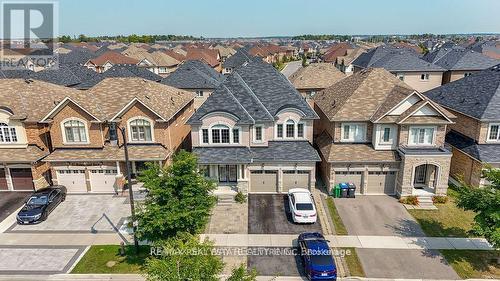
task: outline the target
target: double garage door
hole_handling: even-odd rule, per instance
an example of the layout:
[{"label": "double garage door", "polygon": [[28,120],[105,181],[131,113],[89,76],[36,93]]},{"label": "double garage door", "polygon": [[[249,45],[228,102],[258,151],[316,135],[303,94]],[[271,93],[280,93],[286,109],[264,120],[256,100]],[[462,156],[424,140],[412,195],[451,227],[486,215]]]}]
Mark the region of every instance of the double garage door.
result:
[{"label": "double garage door", "polygon": [[[268,193],[274,193],[279,192],[278,187],[278,170],[252,170],[250,176],[250,192],[257,193],[261,192]],[[282,192],[288,192],[289,189],[294,188],[304,188],[309,189],[310,175],[309,171],[283,170],[282,181]]]},{"label": "double garage door", "polygon": [[[90,192],[97,193],[114,193],[116,186],[116,180],[117,170],[113,169],[89,169],[89,174]],[[86,172],[85,168],[78,168],[80,169],[62,170],[57,170],[58,184],[66,186],[68,193],[87,193],[87,183]]]},{"label": "double garage door", "polygon": [[[13,190],[20,191],[33,191],[33,181],[31,168],[9,168],[10,175],[13,187]],[[8,190],[7,180],[6,173],[6,168],[0,168],[0,190]]]},{"label": "double garage door", "polygon": [[357,193],[361,193],[359,189],[362,185],[363,181],[366,181],[366,189],[364,194],[368,195],[372,195],[385,194],[391,195],[395,194],[395,189],[396,171],[369,171],[367,179],[363,179],[363,171],[335,171],[335,182],[336,184],[344,182],[354,183],[357,188]]}]

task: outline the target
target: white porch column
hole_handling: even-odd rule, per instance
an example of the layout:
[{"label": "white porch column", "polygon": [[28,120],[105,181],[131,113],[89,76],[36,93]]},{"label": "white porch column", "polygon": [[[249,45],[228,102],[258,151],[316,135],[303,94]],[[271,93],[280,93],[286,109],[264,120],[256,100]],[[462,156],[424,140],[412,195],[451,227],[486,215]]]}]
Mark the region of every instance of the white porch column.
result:
[{"label": "white porch column", "polygon": [[120,162],[118,161],[116,161],[117,173],[117,175],[121,175],[120,164]]},{"label": "white porch column", "polygon": [[7,182],[7,186],[9,191],[13,191],[14,189],[9,167],[5,164],[4,164],[6,180]]}]

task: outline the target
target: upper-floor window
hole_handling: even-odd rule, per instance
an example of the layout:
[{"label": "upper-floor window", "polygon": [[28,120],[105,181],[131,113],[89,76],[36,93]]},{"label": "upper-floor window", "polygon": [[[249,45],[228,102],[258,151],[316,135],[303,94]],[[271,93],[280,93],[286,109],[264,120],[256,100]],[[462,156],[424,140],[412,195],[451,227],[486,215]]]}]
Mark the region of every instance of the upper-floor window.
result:
[{"label": "upper-floor window", "polygon": [[345,142],[364,142],[366,137],[366,124],[358,123],[352,123],[350,124],[342,124],[341,133],[341,140]]},{"label": "upper-floor window", "polygon": [[[202,129],[202,143],[209,144],[207,143],[217,144],[221,144],[240,143],[240,137],[239,128],[232,128],[232,129],[225,125],[214,125],[210,130],[210,135],[209,133],[209,129]],[[209,138],[211,135],[211,141]]]},{"label": "upper-floor window", "polygon": [[256,142],[262,142],[263,140],[263,127],[261,126],[255,126],[255,132],[254,137]]},{"label": "upper-floor window", "polygon": [[298,123],[297,126],[297,137],[300,138],[304,138],[304,124],[302,123]]},{"label": "upper-floor window", "polygon": [[464,77],[467,77],[473,74],[470,72],[466,72],[465,74],[464,72]]},{"label": "upper-floor window", "polygon": [[197,98],[198,97],[203,97],[204,95],[204,91],[200,90],[196,91]]},{"label": "upper-floor window", "polygon": [[391,128],[389,127],[384,127],[382,131],[381,138],[381,143],[390,143],[391,141]]},{"label": "upper-floor window", "polygon": [[435,128],[433,127],[413,127],[410,129],[409,144],[414,145],[432,145],[434,142],[434,138]]},{"label": "upper-floor window", "polygon": [[488,141],[500,141],[500,124],[496,123],[497,124],[490,124],[489,127],[488,137]]},{"label": "upper-floor window", "polygon": [[233,143],[239,143],[239,129],[237,128],[233,128],[232,133],[233,131]]},{"label": "upper-floor window", "polygon": [[168,71],[166,67],[159,67],[159,73],[167,73]]},{"label": "upper-floor window", "polygon": [[277,124],[277,138],[283,138],[283,124]]},{"label": "upper-floor window", "polygon": [[430,74],[428,73],[425,73],[421,74],[420,80],[424,81],[428,81],[430,76]]},{"label": "upper-floor window", "polygon": [[141,142],[141,141],[148,142],[152,141],[152,126],[150,121],[143,119],[134,119],[134,120],[130,122],[130,126],[131,138],[132,141]]},{"label": "upper-floor window", "polygon": [[6,124],[4,123],[0,123],[0,143],[10,143],[17,142],[18,138],[17,140],[16,128],[12,127],[10,127]]},{"label": "upper-floor window", "polygon": [[63,125],[64,130],[65,142],[70,143],[84,143],[88,142],[87,131],[86,126],[83,121],[73,119],[64,122]]},{"label": "upper-floor window", "polygon": [[288,120],[286,123],[286,137],[289,138],[294,138],[295,136],[295,122],[292,120]]},{"label": "upper-floor window", "polygon": [[402,81],[404,81],[404,74],[402,73],[398,73],[397,72],[396,77]]},{"label": "upper-floor window", "polygon": [[209,130],[207,129],[202,129],[202,142],[206,144],[210,143],[209,142]]}]

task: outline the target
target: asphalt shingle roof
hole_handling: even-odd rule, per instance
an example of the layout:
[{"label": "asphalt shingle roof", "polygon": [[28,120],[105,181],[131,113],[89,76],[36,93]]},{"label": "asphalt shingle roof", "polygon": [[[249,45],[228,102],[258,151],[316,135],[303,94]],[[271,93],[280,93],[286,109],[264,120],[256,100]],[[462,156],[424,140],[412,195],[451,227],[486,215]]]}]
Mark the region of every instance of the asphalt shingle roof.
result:
[{"label": "asphalt shingle roof", "polygon": [[68,64],[64,65],[61,65],[53,69],[49,68],[38,72],[33,73],[30,78],[64,86],[74,86],[88,80],[93,79],[99,75],[99,74],[92,70],[84,66],[77,64]]},{"label": "asphalt shingle roof", "polygon": [[199,164],[230,164],[251,163],[251,153],[250,148],[246,147],[193,147],[193,153],[197,155]]},{"label": "asphalt shingle roof", "polygon": [[223,66],[225,68],[237,68],[241,66],[246,62],[251,62],[249,61],[260,59],[260,58],[250,55],[245,49],[241,48],[236,53],[229,57],[224,61]]},{"label": "asphalt shingle roof", "polygon": [[162,77],[144,68],[134,65],[117,64],[112,67],[106,71],[102,73],[97,73],[93,76],[88,79],[74,87],[80,89],[89,89],[103,80],[107,78],[112,78],[123,77],[121,78],[130,77],[140,78],[156,82],[161,81]]},{"label": "asphalt shingle roof", "polygon": [[425,95],[437,103],[441,105],[467,115],[484,121],[491,120],[500,121],[500,64],[498,66],[478,72],[458,80],[441,86],[426,92]]},{"label": "asphalt shingle roof", "polygon": [[490,163],[500,163],[500,146],[497,144],[478,144],[472,139],[452,130],[446,136],[446,142],[456,148],[466,153],[472,157],[483,162]]},{"label": "asphalt shingle roof", "polygon": [[448,70],[478,70],[485,69],[491,67],[500,63],[500,61],[486,56],[480,53],[475,51],[462,48],[457,48],[453,48],[435,51],[439,53],[437,54],[430,53],[422,58],[425,60],[431,62],[439,66]]},{"label": "asphalt shingle roof", "polygon": [[194,60],[189,60],[191,61],[186,61],[178,67],[175,71],[171,73],[166,77],[161,80],[161,83],[178,88],[183,89],[216,89],[225,77],[206,64],[200,61]]}]

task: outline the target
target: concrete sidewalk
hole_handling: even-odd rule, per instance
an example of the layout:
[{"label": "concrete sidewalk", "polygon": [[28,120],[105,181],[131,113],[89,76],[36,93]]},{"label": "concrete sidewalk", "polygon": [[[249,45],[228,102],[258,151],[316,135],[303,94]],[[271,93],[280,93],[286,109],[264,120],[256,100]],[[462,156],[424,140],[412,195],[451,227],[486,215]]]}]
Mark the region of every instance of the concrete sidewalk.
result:
[{"label": "concrete sidewalk", "polygon": [[[483,238],[456,238],[434,237],[410,237],[388,236],[342,236],[326,235],[326,239],[330,241],[330,247],[345,247],[381,249],[456,249],[479,250],[493,250],[492,246]],[[296,246],[297,235],[278,235],[256,234],[202,234],[201,239],[208,239],[214,241],[216,246],[225,247],[287,247]]]},{"label": "concrete sidewalk", "polygon": [[[109,281],[113,280],[120,281],[142,281],[146,279],[140,275],[134,274],[58,274],[56,275],[0,275],[0,281],[65,281],[69,280],[84,281]],[[436,281],[436,279],[395,279],[373,278],[346,277],[344,278],[338,278],[339,281],[357,281],[355,280],[364,281]],[[280,276],[281,277],[263,276],[258,276],[257,281],[285,281],[308,280],[302,277]],[[484,281],[492,279],[465,279],[469,281]],[[463,280],[461,279],[448,279],[446,280],[442,279],[439,281],[450,281]],[[220,280],[224,280],[223,276]]]}]

